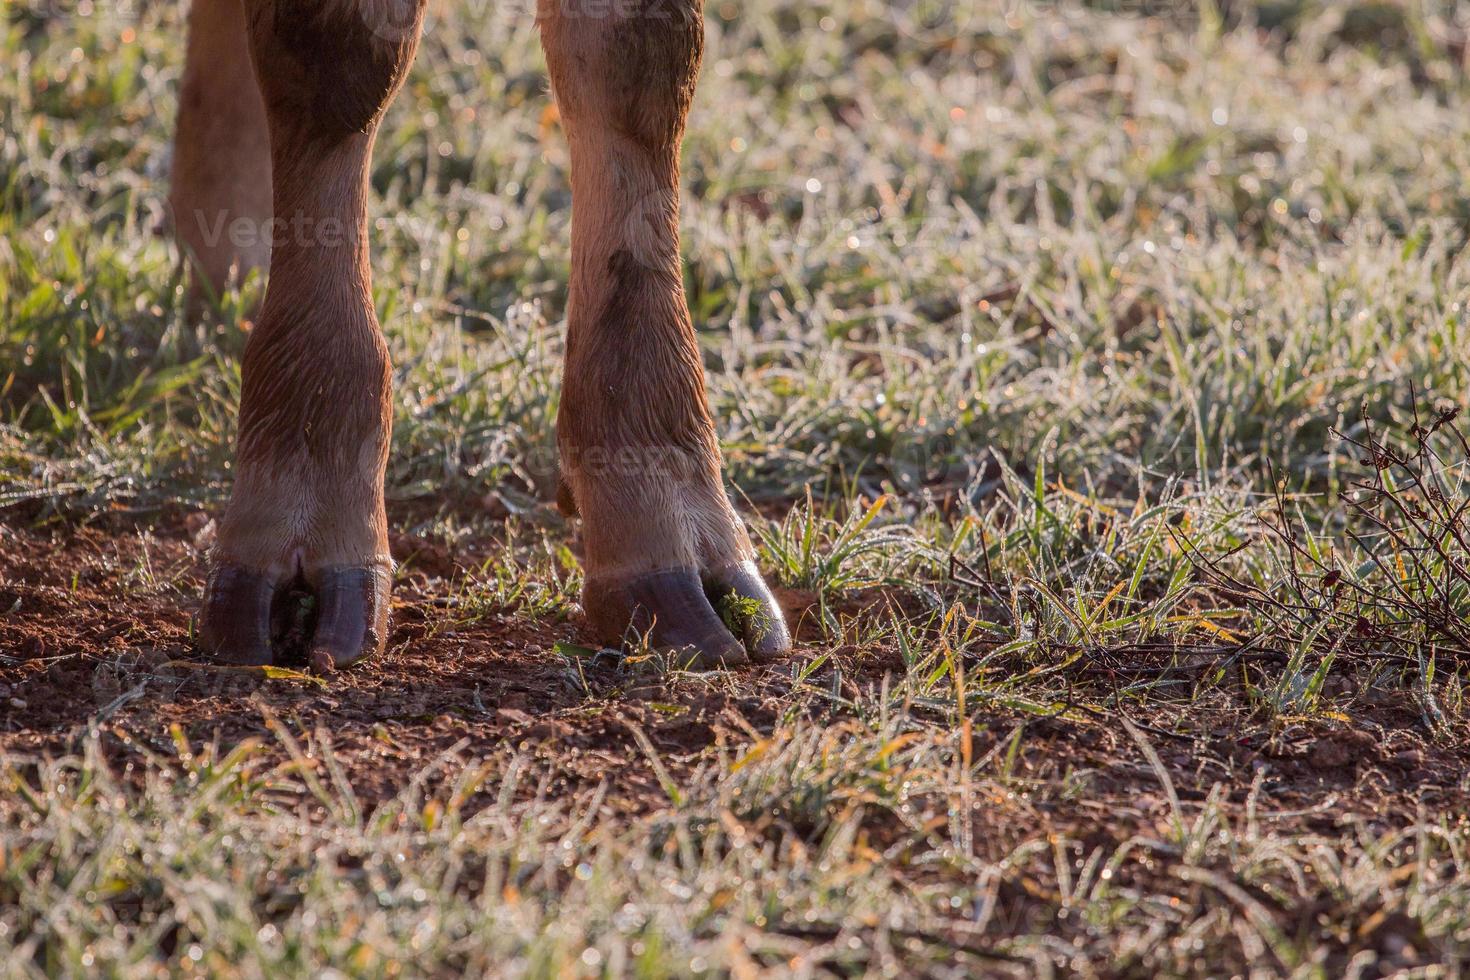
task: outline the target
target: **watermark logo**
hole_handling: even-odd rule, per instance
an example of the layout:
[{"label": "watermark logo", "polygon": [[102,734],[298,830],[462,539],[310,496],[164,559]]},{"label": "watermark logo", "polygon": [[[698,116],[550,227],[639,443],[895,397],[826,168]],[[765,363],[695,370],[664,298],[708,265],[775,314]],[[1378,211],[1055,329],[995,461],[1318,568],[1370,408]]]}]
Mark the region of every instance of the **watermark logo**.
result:
[{"label": "watermark logo", "polygon": [[411,44],[418,36],[427,5],[427,0],[357,0],[357,12],[363,23],[374,37],[395,45]]}]

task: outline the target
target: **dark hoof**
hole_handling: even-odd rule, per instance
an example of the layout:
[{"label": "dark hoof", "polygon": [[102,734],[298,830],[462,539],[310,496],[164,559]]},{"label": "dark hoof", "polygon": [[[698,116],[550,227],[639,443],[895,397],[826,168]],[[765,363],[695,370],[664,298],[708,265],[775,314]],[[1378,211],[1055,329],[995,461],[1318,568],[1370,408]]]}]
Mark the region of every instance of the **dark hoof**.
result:
[{"label": "dark hoof", "polygon": [[[211,571],[201,612],[199,644],[204,653],[221,662],[244,666],[272,665],[282,659],[304,658],[312,669],[327,673],[380,653],[386,640],[391,579],[387,566],[355,566],[319,571],[308,584],[299,580],[283,582],[230,562],[219,562]],[[304,594],[315,597],[307,608],[300,604]]]},{"label": "dark hoof", "polygon": [[325,570],[319,573],[314,583],[318,612],[309,659],[311,669],[324,673],[346,667],[380,653],[386,641],[391,583],[388,568],[381,566],[362,567],[358,566]]},{"label": "dark hoof", "polygon": [[705,590],[713,599],[723,621],[730,625],[755,662],[769,662],[791,651],[791,639],[780,607],[752,561],[747,561],[715,570],[706,577]]},{"label": "dark hoof", "polygon": [[759,660],[769,659],[789,649],[789,638],[779,609],[750,561],[722,569],[704,579],[694,568],[667,569],[636,576],[619,583],[589,580],[584,588],[583,605],[591,624],[605,640],[647,638],[653,648],[672,654],[679,666],[689,669],[712,669],[744,665],[754,656]]},{"label": "dark hoof", "polygon": [[273,582],[264,575],[224,561],[216,566],[209,576],[200,621],[199,642],[203,652],[224,663],[249,666],[273,664],[272,634],[272,606],[276,590]]}]

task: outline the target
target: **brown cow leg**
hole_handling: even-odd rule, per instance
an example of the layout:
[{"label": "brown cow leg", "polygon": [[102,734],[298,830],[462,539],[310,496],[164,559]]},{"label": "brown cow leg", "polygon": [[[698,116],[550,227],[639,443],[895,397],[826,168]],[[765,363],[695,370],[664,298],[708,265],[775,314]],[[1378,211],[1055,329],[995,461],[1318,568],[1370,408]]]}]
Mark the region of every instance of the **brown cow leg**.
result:
[{"label": "brown cow leg", "polygon": [[235,486],[219,535],[202,613],[201,640],[205,650],[230,663],[269,663],[272,659],[272,606],[284,588],[303,584],[317,599],[309,661],[316,670],[343,666],[380,651],[385,641],[391,571],[382,492],[391,421],[389,360],[371,300],[366,210],[368,166],[377,124],[408,70],[417,42],[424,0],[245,0],[250,46],[270,126],[274,180],[272,249],[268,291],[244,355]]},{"label": "brown cow leg", "polygon": [[699,0],[541,0],[538,15],[551,79],[570,144],[574,201],[565,386],[557,427],[563,470],[584,523],[587,573],[583,604],[593,625],[610,641],[637,632],[707,668],[773,657],[789,648],[789,637],[778,606],[755,569],[752,545],[721,484],[721,459],[706,398],[701,357],[683,292],[678,243],[678,154],[701,57],[703,30]]},{"label": "brown cow leg", "polygon": [[265,114],[250,63],[242,0],[193,0],[186,63],[181,84],[170,199],[175,234],[191,268],[190,291],[196,298],[204,288],[222,290],[234,274],[241,278],[252,269],[265,267],[269,260],[270,239],[263,233],[272,214],[269,139]]}]

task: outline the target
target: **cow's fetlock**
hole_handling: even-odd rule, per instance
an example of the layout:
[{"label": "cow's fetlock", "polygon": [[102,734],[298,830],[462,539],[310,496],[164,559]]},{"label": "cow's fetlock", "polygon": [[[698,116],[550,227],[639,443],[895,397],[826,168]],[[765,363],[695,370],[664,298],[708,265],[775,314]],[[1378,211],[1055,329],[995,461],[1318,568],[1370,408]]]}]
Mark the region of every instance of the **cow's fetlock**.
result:
[{"label": "cow's fetlock", "polygon": [[328,475],[310,460],[298,458],[242,467],[214,549],[201,617],[200,642],[205,652],[223,661],[241,664],[268,664],[297,659],[320,671],[345,666],[379,653],[386,643],[392,570],[381,494],[360,482]]},{"label": "cow's fetlock", "polygon": [[563,472],[582,523],[586,574],[582,602],[590,624],[605,641],[649,642],[693,666],[709,668],[775,658],[789,648],[789,637],[780,608],[755,567],[753,547],[721,484],[719,455],[710,430],[706,443],[693,447],[624,444],[580,448],[573,433],[562,433]]}]

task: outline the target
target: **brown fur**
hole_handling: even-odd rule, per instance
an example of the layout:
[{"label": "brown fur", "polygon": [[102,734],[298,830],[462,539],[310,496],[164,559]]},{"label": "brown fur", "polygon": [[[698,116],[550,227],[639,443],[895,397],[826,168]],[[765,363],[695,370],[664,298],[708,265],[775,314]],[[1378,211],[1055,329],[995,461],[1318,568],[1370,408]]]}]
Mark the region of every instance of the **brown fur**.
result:
[{"label": "brown fur", "polygon": [[264,109],[244,39],[245,25],[242,0],[194,0],[189,23],[188,53],[181,85],[170,200],[174,230],[194,269],[190,287],[197,294],[203,286],[224,287],[234,272],[241,276],[269,264],[269,243],[258,240],[238,246],[227,236],[232,222],[242,218],[255,227],[271,217],[270,143]]},{"label": "brown fur", "polygon": [[564,393],[557,425],[572,450],[616,449],[625,445],[667,445],[691,452],[706,452],[713,438],[694,331],[687,314],[675,297],[682,298],[682,283],[670,275],[670,270],[645,267],[627,249],[618,249],[606,262],[607,289],[597,309],[585,319],[579,317],[570,329],[567,350],[567,388]]},{"label": "brown fur", "polygon": [[261,89],[275,125],[297,126],[314,136],[334,141],[353,133],[371,134],[413,62],[425,0],[246,0],[251,51],[260,71]]},{"label": "brown fur", "polygon": [[630,6],[629,16],[611,28],[604,50],[608,65],[610,122],[616,130],[650,150],[669,157],[674,167],[702,61],[704,36],[700,4],[689,0],[644,0]]},{"label": "brown fur", "polygon": [[388,562],[382,485],[391,429],[391,374],[387,350],[372,307],[366,209],[368,166],[377,123],[411,64],[417,30],[405,40],[383,39],[370,32],[349,3],[308,0],[246,0],[247,28],[271,131],[275,221],[270,286],[243,359],[237,487],[219,537],[222,554],[254,566],[299,566],[309,577],[315,569]]},{"label": "brown fur", "polygon": [[598,16],[581,13],[566,0],[544,0],[539,15],[549,72],[572,148],[573,224],[566,369],[558,437],[568,481],[584,521],[589,581],[615,580],[668,567],[702,567],[747,559],[751,547],[720,486],[720,458],[705,393],[702,363],[683,292],[678,240],[678,150],[702,55],[702,17],[697,0],[615,5]]},{"label": "brown fur", "polygon": [[[580,0],[542,0],[538,16],[552,82],[571,144],[574,201],[565,390],[557,430],[570,506],[584,519],[588,611],[605,634],[667,618],[666,636],[701,649],[711,663],[739,662],[744,655],[707,603],[701,581],[718,581],[776,607],[749,564],[753,550],[720,482],[721,459],[705,393],[702,362],[683,292],[678,241],[678,153],[703,53],[702,13],[698,0],[645,0],[577,9]],[[368,164],[376,129],[414,57],[425,0],[243,0],[247,35],[270,132],[275,241],[267,297],[245,353],[236,486],[220,535],[212,595],[222,620],[259,615],[259,585],[300,574],[332,595],[339,614],[325,643],[352,647],[362,635],[379,644],[387,602],[380,584],[388,561],[382,491],[391,416],[388,354],[372,308],[366,214]],[[229,638],[257,632],[217,620],[207,634],[230,656],[257,657]],[[363,651],[334,649],[321,662],[349,662]],[[180,128],[180,139],[207,136]],[[240,0],[196,0],[208,6]]]}]

